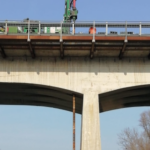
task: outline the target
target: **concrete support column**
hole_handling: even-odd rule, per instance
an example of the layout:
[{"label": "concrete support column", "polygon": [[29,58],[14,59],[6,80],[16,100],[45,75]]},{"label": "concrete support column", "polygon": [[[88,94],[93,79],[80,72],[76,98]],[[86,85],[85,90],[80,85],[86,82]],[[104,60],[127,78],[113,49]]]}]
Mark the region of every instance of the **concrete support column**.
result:
[{"label": "concrete support column", "polygon": [[100,132],[99,112],[99,106],[98,97],[98,93],[89,90],[84,93],[83,109],[82,112],[82,122],[81,145],[81,150],[101,150]]}]

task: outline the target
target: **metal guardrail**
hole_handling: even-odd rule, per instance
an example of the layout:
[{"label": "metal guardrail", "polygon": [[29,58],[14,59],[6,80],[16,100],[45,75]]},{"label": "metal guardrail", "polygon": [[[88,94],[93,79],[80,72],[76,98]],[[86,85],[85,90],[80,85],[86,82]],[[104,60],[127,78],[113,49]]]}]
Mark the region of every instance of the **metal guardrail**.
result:
[{"label": "metal guardrail", "polygon": [[[94,21],[95,23],[95,27],[105,28],[107,26],[113,28],[125,28],[127,24],[127,28],[139,28],[141,24],[142,29],[143,28],[150,28],[150,22],[98,22]],[[29,19],[30,23],[30,26],[37,27],[40,22],[42,28],[43,27],[60,27],[61,22],[65,28],[66,27],[72,27],[72,24],[74,23],[64,23],[64,22],[62,23],[62,21],[58,22],[50,22],[34,21],[36,22],[32,21],[32,23]],[[28,24],[28,22],[18,21],[0,21],[0,26],[5,26],[7,22],[8,27],[9,26],[24,26]],[[89,27],[93,26],[93,22],[80,22],[76,21],[74,25],[76,27]]]},{"label": "metal guardrail", "polygon": [[[135,36],[140,36],[145,35],[150,36],[150,30],[143,33],[142,32],[143,29],[150,29],[150,22],[100,22],[96,21],[92,22],[92,21],[81,22],[76,21],[75,23],[71,22],[64,23],[63,21],[56,21],[52,22],[48,21],[29,20],[23,21],[12,21],[6,20],[8,21],[0,21],[0,35],[14,34],[21,35],[28,34],[28,40],[30,39],[30,35],[42,34],[43,35],[52,35],[59,34],[60,36],[60,41],[62,41],[62,37],[64,34],[71,35],[86,35],[93,36],[93,43],[95,40],[95,36],[121,36],[125,36],[125,37],[134,35]],[[97,32],[92,34],[92,35],[88,33],[88,29],[86,29],[91,27],[96,28]],[[137,30],[138,28],[138,32],[136,33],[134,32],[135,28]],[[64,33],[63,29],[65,29],[66,27],[68,32],[65,31]],[[104,30],[102,31],[97,31],[100,29]],[[74,32],[74,27],[76,32],[75,34]],[[115,30],[120,30],[121,28],[121,31],[117,31]]]}]

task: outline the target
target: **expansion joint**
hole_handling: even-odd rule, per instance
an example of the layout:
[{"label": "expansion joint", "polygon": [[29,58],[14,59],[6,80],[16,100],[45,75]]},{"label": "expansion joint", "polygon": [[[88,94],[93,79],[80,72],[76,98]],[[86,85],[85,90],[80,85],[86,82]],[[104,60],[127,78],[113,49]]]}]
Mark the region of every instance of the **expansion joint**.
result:
[{"label": "expansion joint", "polygon": [[92,40],[92,45],[90,53],[90,58],[92,59],[94,57],[95,45],[95,41],[93,42]]},{"label": "expansion joint", "polygon": [[0,46],[0,52],[2,57],[5,58],[6,58],[6,55],[4,49],[3,50],[2,46]]},{"label": "expansion joint", "polygon": [[33,47],[32,49],[32,45],[30,41],[28,43],[30,53],[32,58],[35,58],[35,53]]},{"label": "expansion joint", "polygon": [[119,59],[122,59],[124,55],[125,50],[127,45],[127,41],[125,39],[123,46],[121,50],[120,49]]},{"label": "expansion joint", "polygon": [[63,42],[60,42],[60,56],[63,60],[64,56],[64,53]]}]

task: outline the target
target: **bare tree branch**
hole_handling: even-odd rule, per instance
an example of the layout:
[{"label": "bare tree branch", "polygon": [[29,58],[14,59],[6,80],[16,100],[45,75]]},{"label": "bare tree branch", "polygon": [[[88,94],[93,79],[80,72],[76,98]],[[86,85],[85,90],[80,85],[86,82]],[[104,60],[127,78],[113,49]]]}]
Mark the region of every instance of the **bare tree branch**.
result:
[{"label": "bare tree branch", "polygon": [[144,129],[144,131],[147,135],[150,140],[150,110],[148,111],[146,111],[141,114],[139,122],[140,122],[140,126]]},{"label": "bare tree branch", "polygon": [[139,134],[137,130],[133,128],[134,129],[127,128],[121,132],[118,136],[119,140],[119,144],[123,149],[124,150],[150,150],[150,110],[148,111],[143,112],[140,116],[140,121],[139,119],[140,124],[141,128],[142,126],[143,132]]}]

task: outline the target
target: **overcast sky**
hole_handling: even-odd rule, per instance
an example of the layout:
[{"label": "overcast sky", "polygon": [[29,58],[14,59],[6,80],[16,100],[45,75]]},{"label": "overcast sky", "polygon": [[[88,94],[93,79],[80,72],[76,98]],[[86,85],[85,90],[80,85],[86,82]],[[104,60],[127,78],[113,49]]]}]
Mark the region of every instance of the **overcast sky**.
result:
[{"label": "overcast sky", "polygon": [[[0,106],[0,150],[61,150],[72,150],[72,113],[66,111],[50,108],[41,107],[19,106]],[[78,16],[78,20],[83,21],[146,21],[150,21],[150,10],[149,8],[150,4],[150,0],[77,0],[77,8],[79,12]],[[40,20],[59,21],[63,20],[64,6],[65,0],[3,0],[1,3],[1,16],[0,20],[22,20],[28,17],[33,20]],[[120,150],[120,149],[117,143],[118,142],[117,135],[122,130],[127,127],[135,127],[139,128],[139,124],[138,122],[140,113],[144,111],[149,109],[149,107],[143,107],[141,108],[134,108],[117,110],[104,113],[100,114],[102,150]],[[80,150],[81,117],[81,115],[76,115],[76,150]]]}]

